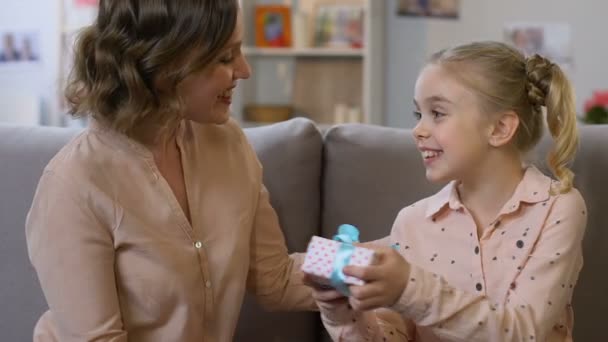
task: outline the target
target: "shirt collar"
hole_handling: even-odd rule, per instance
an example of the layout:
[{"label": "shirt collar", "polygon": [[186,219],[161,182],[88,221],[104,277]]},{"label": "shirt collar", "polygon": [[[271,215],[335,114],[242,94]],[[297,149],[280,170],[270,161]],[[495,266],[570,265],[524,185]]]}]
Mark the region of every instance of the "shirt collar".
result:
[{"label": "shirt collar", "polygon": [[[522,180],[518,185],[513,195],[500,211],[499,215],[506,214],[518,210],[521,203],[528,203],[530,204],[542,202],[549,200],[552,180],[541,172],[534,166],[527,167]],[[436,194],[430,197],[425,215],[428,219],[434,216],[447,206],[452,210],[460,210],[463,206],[457,190],[458,181],[452,181]]]},{"label": "shirt collar", "polygon": [[[101,119],[90,117],[89,120],[88,129],[108,138],[107,140],[109,144],[116,147],[133,151],[147,159],[154,159],[153,155],[149,148],[148,148],[136,140],[129,137],[112,129],[108,123]],[[188,122],[184,120],[180,124],[177,133],[178,142],[182,142],[187,128]]]},{"label": "shirt collar", "polygon": [[425,215],[428,219],[429,218],[435,215],[445,207],[448,205],[450,209],[455,210],[459,210],[462,206],[457,190],[458,181],[452,181],[443,188],[436,194],[430,197]]}]

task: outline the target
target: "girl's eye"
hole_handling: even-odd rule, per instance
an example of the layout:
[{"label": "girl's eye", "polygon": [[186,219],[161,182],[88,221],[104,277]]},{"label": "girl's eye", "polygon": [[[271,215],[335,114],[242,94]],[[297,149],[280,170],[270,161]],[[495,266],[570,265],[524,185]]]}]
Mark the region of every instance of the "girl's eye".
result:
[{"label": "girl's eye", "polygon": [[416,120],[418,121],[420,120],[422,115],[420,111],[413,111],[413,115]]},{"label": "girl's eye", "polygon": [[434,110],[432,112],[434,118],[439,118],[445,116],[445,114]]}]

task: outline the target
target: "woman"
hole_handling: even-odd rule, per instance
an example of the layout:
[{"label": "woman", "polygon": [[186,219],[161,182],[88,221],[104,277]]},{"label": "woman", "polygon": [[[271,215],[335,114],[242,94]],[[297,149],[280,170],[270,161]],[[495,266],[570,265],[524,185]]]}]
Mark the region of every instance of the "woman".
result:
[{"label": "woman", "polygon": [[228,341],[232,339],[246,288],[256,295],[262,304],[273,309],[311,309],[315,307],[308,288],[302,284],[298,256],[289,257],[278,221],[262,182],[262,171],[254,152],[236,123],[229,118],[229,107],[233,90],[239,80],[250,77],[250,68],[241,52],[242,20],[237,0],[132,1],[102,0],[96,22],[81,33],[76,49],[73,74],[66,93],[73,114],[90,117],[90,127],[65,146],[49,163],[42,176],[26,223],[28,250],[50,309],[37,323],[34,340],[43,341]]}]

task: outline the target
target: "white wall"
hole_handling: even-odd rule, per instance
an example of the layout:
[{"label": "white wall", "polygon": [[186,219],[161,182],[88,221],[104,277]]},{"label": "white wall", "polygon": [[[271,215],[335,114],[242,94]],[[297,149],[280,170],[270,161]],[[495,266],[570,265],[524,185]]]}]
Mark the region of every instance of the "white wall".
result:
[{"label": "white wall", "polygon": [[412,115],[412,96],[415,79],[427,56],[438,50],[452,45],[474,40],[503,40],[503,24],[515,22],[566,23],[571,24],[575,68],[572,79],[577,95],[578,110],[582,110],[582,103],[597,89],[608,89],[608,51],[606,21],[608,10],[608,0],[586,0],[582,1],[562,0],[461,0],[461,15],[459,20],[428,19],[396,16],[397,0],[388,0],[386,20],[388,38],[387,45],[387,90],[386,94],[387,126],[412,127],[415,122]]},{"label": "white wall", "polygon": [[[34,67],[25,65],[12,67],[5,65],[0,68],[0,121],[11,113],[6,112],[19,105],[17,100],[19,97],[23,101],[40,101],[44,122],[55,121],[47,116],[57,107],[57,83],[59,63],[59,56],[60,4],[59,0],[0,0],[0,33],[6,30],[17,31],[38,32],[41,56],[41,64]],[[24,107],[31,107],[28,102]]]}]

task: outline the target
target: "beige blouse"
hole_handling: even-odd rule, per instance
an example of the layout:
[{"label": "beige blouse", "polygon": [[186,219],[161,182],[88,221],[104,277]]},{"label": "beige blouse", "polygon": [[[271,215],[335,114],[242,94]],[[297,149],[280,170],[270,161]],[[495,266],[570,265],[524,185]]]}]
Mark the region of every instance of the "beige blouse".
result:
[{"label": "beige blouse", "polygon": [[[553,181],[534,167],[529,167],[511,198],[504,206],[492,224],[478,237],[476,224],[467,209],[460,200],[454,181],[438,193],[403,209],[396,219],[390,237],[384,243],[394,244],[411,266],[406,289],[393,308],[394,312],[359,313],[343,308],[324,316],[324,324],[335,341],[414,341],[421,342],[444,341],[542,341],[561,342],[572,341],[573,313],[571,302],[573,291],[583,264],[582,245],[587,219],[585,202],[576,188],[565,194],[553,195],[549,192]],[[399,313],[406,321],[393,317]]]},{"label": "beige blouse", "polygon": [[192,224],[188,221],[169,186],[156,167],[151,152],[136,142],[95,123],[65,146],[50,162],[42,175],[26,224],[28,250],[50,309],[38,322],[34,335],[36,341],[232,341],[245,291],[250,290],[265,307],[272,309],[299,310],[316,308],[308,288],[303,284],[300,271],[301,255],[289,256],[276,214],[269,202],[269,195],[262,183],[262,170],[255,154],[238,125],[233,120],[223,125],[201,125],[185,120],[179,129],[178,144],[181,153]]}]

